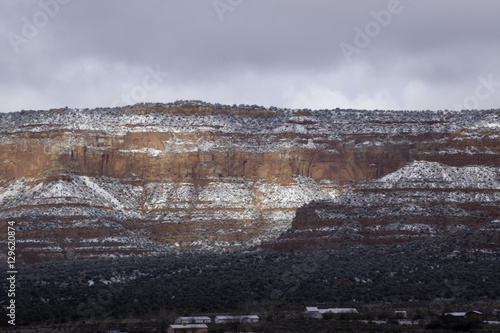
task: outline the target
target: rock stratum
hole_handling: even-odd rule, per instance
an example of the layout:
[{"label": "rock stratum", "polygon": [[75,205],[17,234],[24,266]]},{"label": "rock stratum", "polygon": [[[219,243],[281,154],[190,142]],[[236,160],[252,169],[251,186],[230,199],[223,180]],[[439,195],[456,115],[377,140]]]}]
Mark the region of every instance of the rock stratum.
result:
[{"label": "rock stratum", "polygon": [[[441,236],[466,237],[484,249],[499,250],[500,209],[500,110],[451,112],[442,111],[293,110],[252,106],[227,106],[196,101],[181,101],[167,104],[141,104],[128,107],[97,109],[59,109],[0,114],[0,222],[16,221],[17,261],[29,263],[40,261],[119,256],[160,252],[173,249],[203,249],[210,250],[259,247],[283,250],[327,248],[345,244],[386,244]],[[3,244],[8,239],[5,226],[1,231]]]}]

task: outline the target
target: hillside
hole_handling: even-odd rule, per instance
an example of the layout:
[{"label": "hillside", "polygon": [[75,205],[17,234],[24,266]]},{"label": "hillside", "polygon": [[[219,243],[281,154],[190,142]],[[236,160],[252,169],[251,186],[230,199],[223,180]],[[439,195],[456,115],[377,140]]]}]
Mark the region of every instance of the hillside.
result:
[{"label": "hillside", "polygon": [[[437,111],[295,110],[249,106],[226,106],[195,101],[165,104],[144,104],[112,109],[60,109],[0,114],[0,221],[16,221],[18,260],[28,263],[50,260],[78,259],[161,252],[171,249],[198,249],[215,250],[265,246],[278,249],[332,247],[344,242],[369,244],[398,242],[447,235],[454,237],[471,234],[481,248],[498,249],[500,185],[500,111]],[[6,231],[2,230],[2,243],[6,240]]]},{"label": "hillside", "polygon": [[291,230],[282,235],[274,247],[299,248],[323,248],[334,247],[345,242],[355,242],[368,245],[379,244],[388,244],[433,238],[446,235],[452,238],[461,237],[470,240],[469,246],[498,251],[500,243],[500,167],[476,166],[452,167],[437,162],[415,161],[397,171],[328,201],[313,202],[299,209],[293,222]]}]

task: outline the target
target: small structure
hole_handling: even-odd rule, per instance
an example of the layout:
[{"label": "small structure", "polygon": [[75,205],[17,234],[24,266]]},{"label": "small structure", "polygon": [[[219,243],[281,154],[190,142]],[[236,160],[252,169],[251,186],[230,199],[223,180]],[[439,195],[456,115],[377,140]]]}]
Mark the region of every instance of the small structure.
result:
[{"label": "small structure", "polygon": [[207,316],[193,316],[189,317],[179,317],[173,322],[176,324],[207,324],[211,323],[211,318]]},{"label": "small structure", "polygon": [[447,312],[442,315],[443,317],[454,318],[465,318],[466,312]]},{"label": "small structure", "polygon": [[259,321],[259,317],[256,315],[244,315],[226,316],[222,315],[220,316],[216,316],[214,320],[215,325],[216,324],[220,324],[238,322],[251,323],[255,323]]},{"label": "small structure", "polygon": [[483,317],[482,313],[478,311],[469,311],[467,312],[450,312],[442,314],[441,316],[443,320],[448,322],[453,321],[457,321],[467,319],[467,320],[471,320],[482,321]]},{"label": "small structure", "polygon": [[466,319],[473,320],[482,321],[483,319],[483,314],[481,312],[477,311],[470,311],[466,313]]},{"label": "small structure", "polygon": [[321,319],[326,314],[356,314],[358,313],[357,309],[353,308],[335,308],[319,309],[316,307],[306,307],[306,311],[305,311],[304,315],[306,318],[317,319]]},{"label": "small structure", "polygon": [[400,318],[407,318],[407,311],[402,310],[398,310],[394,312],[394,317],[399,319]]},{"label": "small structure", "polygon": [[167,332],[170,333],[207,333],[208,331],[208,326],[204,324],[173,324],[168,327]]}]

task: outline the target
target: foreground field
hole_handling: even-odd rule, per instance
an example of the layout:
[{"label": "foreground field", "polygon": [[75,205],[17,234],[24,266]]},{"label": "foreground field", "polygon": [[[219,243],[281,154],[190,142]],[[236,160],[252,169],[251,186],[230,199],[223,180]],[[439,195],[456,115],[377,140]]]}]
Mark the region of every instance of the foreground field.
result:
[{"label": "foreground field", "polygon": [[[469,326],[441,328],[433,328],[427,324],[402,325],[394,321],[387,323],[364,322],[353,320],[313,320],[271,318],[255,324],[242,326],[237,328],[233,325],[209,325],[209,332],[222,333],[232,329],[241,332],[268,332],[297,333],[301,332],[305,333],[356,332],[388,333],[392,332],[402,333],[406,332],[413,333],[425,332],[438,333],[465,331],[484,333],[493,333],[500,332],[500,325],[479,324],[474,326]],[[109,330],[116,329],[130,333],[157,332],[165,332],[168,326],[165,322],[151,321],[147,321],[111,322],[107,321],[105,322],[92,322],[80,323],[72,325],[53,325],[46,327],[42,327],[22,328],[14,330],[3,330],[0,332],[41,333],[59,332],[86,333],[105,333]]]},{"label": "foreground field", "polygon": [[[210,315],[233,313],[260,315],[262,330],[267,331],[266,325],[274,325],[286,318],[300,318],[306,306],[335,307],[352,307],[358,309],[359,315],[353,319],[376,320],[392,319],[395,310],[406,310],[410,320],[432,323],[441,313],[453,311],[480,311],[486,320],[497,320],[494,310],[500,308],[500,287],[499,254],[492,252],[476,251],[464,240],[446,244],[436,240],[375,247],[348,247],[322,252],[267,252],[263,251],[214,253],[189,252],[173,252],[169,255],[88,261],[71,261],[19,266],[16,296],[16,325],[69,325],[114,322],[152,322],[170,324],[178,315]],[[5,307],[2,307],[1,317],[6,318]],[[6,321],[1,324],[8,327]]]}]

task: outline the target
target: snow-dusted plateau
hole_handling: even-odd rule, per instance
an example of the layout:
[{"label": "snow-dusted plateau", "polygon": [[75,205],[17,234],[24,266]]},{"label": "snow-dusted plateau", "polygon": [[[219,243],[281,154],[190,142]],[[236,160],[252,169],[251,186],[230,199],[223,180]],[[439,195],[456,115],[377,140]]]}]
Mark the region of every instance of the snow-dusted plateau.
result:
[{"label": "snow-dusted plateau", "polygon": [[[140,104],[128,107],[97,109],[60,109],[0,114],[0,222],[15,221],[18,260],[25,262],[118,256],[160,252],[173,249],[197,249],[214,250],[259,247],[279,249],[333,247],[346,243],[385,244],[441,236],[468,237],[476,248],[498,251],[500,226],[500,110],[464,111],[295,110],[241,105],[228,106],[192,101],[180,101],[167,104]],[[7,233],[3,227],[1,241],[6,243]]]}]

